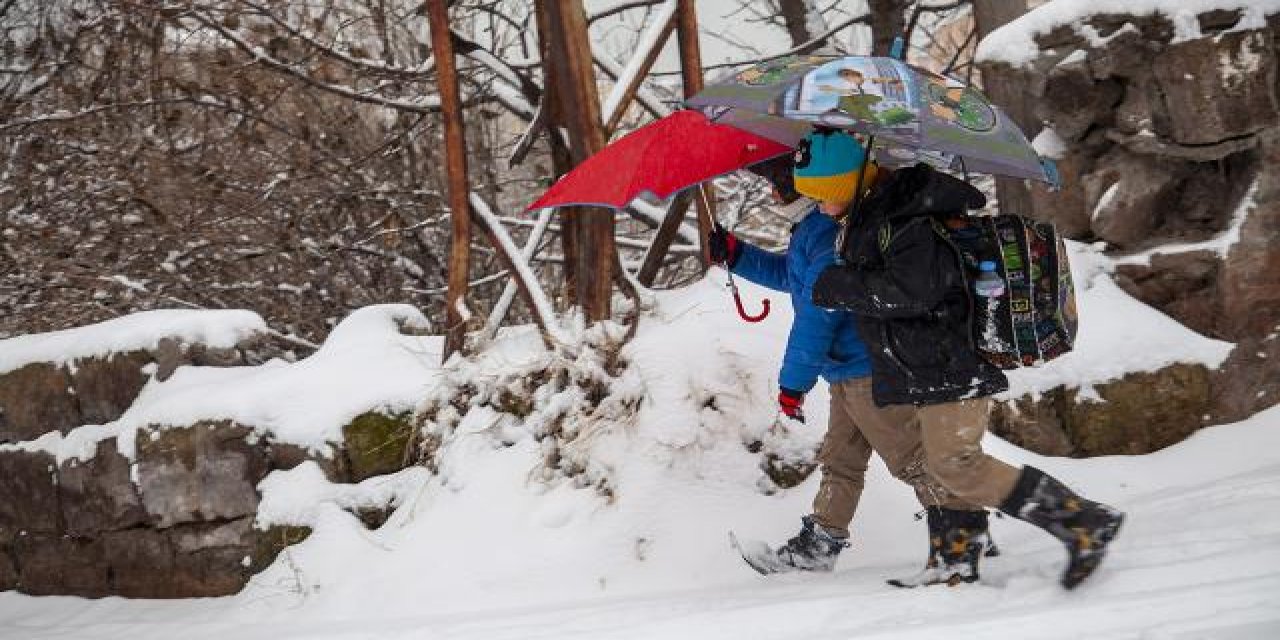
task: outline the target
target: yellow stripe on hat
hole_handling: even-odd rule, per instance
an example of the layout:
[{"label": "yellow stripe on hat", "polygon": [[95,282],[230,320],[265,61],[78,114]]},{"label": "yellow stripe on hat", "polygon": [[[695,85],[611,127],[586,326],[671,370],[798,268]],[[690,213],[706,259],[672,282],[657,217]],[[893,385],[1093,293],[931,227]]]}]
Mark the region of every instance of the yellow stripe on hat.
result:
[{"label": "yellow stripe on hat", "polygon": [[[819,177],[795,175],[794,180],[795,190],[799,193],[821,202],[849,202],[853,200],[855,189],[860,171],[856,170],[836,175]],[[864,180],[863,188],[864,192],[873,184],[876,174],[875,166],[873,163]]]},{"label": "yellow stripe on hat", "polygon": [[847,202],[852,200],[858,171],[851,171],[845,173],[829,176],[805,176],[795,175],[794,182],[796,191],[815,200],[822,202]]}]

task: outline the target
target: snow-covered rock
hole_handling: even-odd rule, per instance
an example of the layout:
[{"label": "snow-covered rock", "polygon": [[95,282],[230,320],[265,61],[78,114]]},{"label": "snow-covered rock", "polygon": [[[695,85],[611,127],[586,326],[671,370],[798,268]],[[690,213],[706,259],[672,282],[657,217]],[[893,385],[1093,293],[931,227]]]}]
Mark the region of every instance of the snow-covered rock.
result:
[{"label": "snow-covered rock", "polygon": [[[1015,77],[1026,90],[1043,147],[1050,141],[1065,185],[1060,193],[1030,186],[1030,216],[1056,223],[1068,236],[1090,242],[1103,240],[1115,282],[1125,291],[1199,333],[1237,344],[1229,359],[1209,372],[1205,423],[1241,419],[1273,404],[1280,391],[1280,363],[1271,357],[1280,321],[1280,174],[1280,2],[1232,0],[1140,0],[1121,4],[1086,0],[1054,0],[990,33],[978,47],[984,74]],[[1203,396],[1201,374],[1188,377],[1170,372],[1169,384],[1156,384],[1148,395],[1148,408],[1134,414],[1155,421],[1162,405]],[[1048,407],[1022,407],[1024,415],[1045,415]],[[1178,391],[1180,399],[1168,397],[1158,390]]]},{"label": "snow-covered rock", "polygon": [[[18,367],[0,377],[0,394],[10,441],[0,445],[0,557],[14,560],[11,572],[0,565],[0,588],[17,588],[29,593],[161,597],[222,595],[238,591],[283,548],[305,537],[308,527],[256,521],[261,495],[257,486],[271,470],[309,464],[337,482],[398,470],[411,462],[404,415],[420,401],[438,364],[440,339],[403,334],[426,325],[419,311],[401,304],[362,308],[337,327],[314,355],[294,364],[275,361],[248,367],[233,357],[242,341],[266,329],[258,315],[248,312],[149,312],[83,328],[0,341],[0,361]],[[61,413],[52,414],[40,400],[51,400]]]}]

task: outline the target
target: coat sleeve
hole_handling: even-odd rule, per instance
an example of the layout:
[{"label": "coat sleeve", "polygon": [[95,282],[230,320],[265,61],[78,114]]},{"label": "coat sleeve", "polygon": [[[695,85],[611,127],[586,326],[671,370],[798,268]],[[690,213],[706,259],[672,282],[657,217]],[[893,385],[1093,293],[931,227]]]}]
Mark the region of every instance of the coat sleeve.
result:
[{"label": "coat sleeve", "polygon": [[895,231],[879,259],[859,265],[844,265],[828,269],[818,277],[813,290],[813,301],[820,306],[848,309],[860,315],[887,319],[925,316],[935,310],[949,291],[961,281],[956,264],[926,218],[915,218],[906,226]]},{"label": "coat sleeve", "polygon": [[788,274],[786,256],[766,251],[740,240],[741,252],[731,271],[756,284],[778,291],[787,292],[791,290]]},{"label": "coat sleeve", "polygon": [[832,362],[831,355],[836,338],[846,312],[817,306],[812,301],[813,286],[819,275],[835,262],[833,234],[824,234],[812,239],[804,248],[807,266],[803,274],[803,280],[793,292],[793,305],[795,316],[789,336],[779,377],[780,386],[807,393],[816,383],[823,370]]}]

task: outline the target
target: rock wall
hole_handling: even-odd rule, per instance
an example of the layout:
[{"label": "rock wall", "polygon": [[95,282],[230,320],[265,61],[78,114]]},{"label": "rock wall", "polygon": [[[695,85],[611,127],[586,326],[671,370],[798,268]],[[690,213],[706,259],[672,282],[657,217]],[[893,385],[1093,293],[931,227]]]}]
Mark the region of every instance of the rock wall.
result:
[{"label": "rock wall", "polygon": [[[997,430],[1018,442],[1041,442],[1045,453],[1084,455],[1145,452],[1177,440],[1158,433],[1132,434],[1132,422],[1142,420],[1166,431],[1170,420],[1162,406],[1201,407],[1199,424],[1237,421],[1275,403],[1280,389],[1280,177],[1280,15],[1268,16],[1263,24],[1244,11],[1215,11],[1196,15],[1194,24],[1157,13],[1149,15],[1100,14],[1035,35],[1039,53],[1028,65],[1015,67],[995,60],[984,61],[984,73],[1017,79],[1032,97],[1036,116],[1052,131],[1041,134],[1066,150],[1058,160],[1065,188],[1056,194],[1032,185],[1030,216],[1052,221],[1074,240],[1106,243],[1106,253],[1116,259],[1115,279],[1127,292],[1203,334],[1238,344],[1227,362],[1217,370],[1194,375],[1177,368],[1099,387],[1106,408],[1076,401],[1073,389],[1035,401],[1027,397],[1001,409]],[[1141,393],[1119,391],[1138,383]],[[1121,430],[1103,438],[1096,430]],[[1100,416],[1098,412],[1126,417],[1120,420]]]},{"label": "rock wall", "polygon": [[[162,339],[156,351],[137,351],[75,361],[65,366],[35,362],[0,377],[0,590],[15,589],[28,594],[163,598],[228,595],[241,590],[253,574],[267,567],[281,550],[306,538],[310,531],[299,527],[254,528],[259,502],[258,484],[272,469],[288,469],[316,456],[296,446],[274,442],[251,427],[226,420],[140,429],[133,460],[120,453],[116,436],[93,441],[92,430],[121,417],[153,374],[163,379],[184,364],[231,366],[244,364],[243,349],[219,349]],[[337,447],[335,457],[316,459],[332,481],[350,482],[405,467],[409,415],[387,416],[371,413],[359,417],[343,431],[353,445]],[[52,431],[87,439],[93,451],[61,461],[34,441]],[[387,514],[358,513],[369,526],[379,526]]]}]

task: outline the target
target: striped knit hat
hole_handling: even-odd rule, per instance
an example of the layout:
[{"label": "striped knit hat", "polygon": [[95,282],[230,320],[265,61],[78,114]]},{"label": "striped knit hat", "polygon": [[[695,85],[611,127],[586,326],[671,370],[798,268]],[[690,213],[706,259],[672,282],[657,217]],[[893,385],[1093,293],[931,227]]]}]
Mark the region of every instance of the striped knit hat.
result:
[{"label": "striped knit hat", "polygon": [[[794,182],[796,191],[815,200],[825,202],[849,202],[853,200],[859,174],[866,163],[865,153],[861,145],[852,135],[840,130],[819,130],[809,133],[797,146],[794,164]],[[875,177],[875,165],[871,164],[863,183],[864,190],[870,187]]]}]

